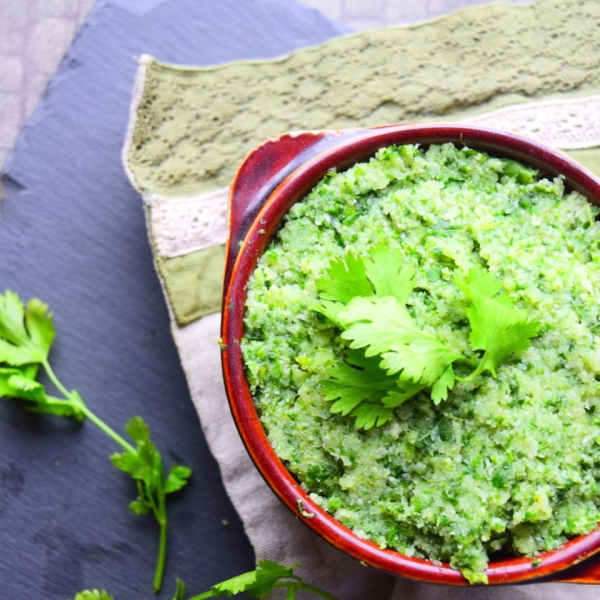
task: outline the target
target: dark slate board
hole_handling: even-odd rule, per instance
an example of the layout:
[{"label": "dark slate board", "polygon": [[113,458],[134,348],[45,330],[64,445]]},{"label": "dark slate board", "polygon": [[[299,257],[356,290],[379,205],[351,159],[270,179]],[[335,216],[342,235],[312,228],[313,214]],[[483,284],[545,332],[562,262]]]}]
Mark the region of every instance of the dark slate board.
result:
[{"label": "dark slate board", "polygon": [[[196,472],[188,490],[170,503],[170,554],[162,598],[171,598],[175,575],[182,577],[196,594],[223,579],[253,568],[253,552],[222,486],[218,470],[202,435],[170,334],[167,313],[147,241],[141,200],[126,179],[120,161],[137,55],[147,52],[166,62],[206,65],[237,59],[271,57],[326,40],[342,31],[315,11],[288,0],[101,0],[83,27],[5,167],[6,198],[0,201],[0,289],[11,288],[25,298],[40,296],[53,309],[59,334],[51,359],[65,385],[78,389],[92,409],[118,430],[130,416],[140,414],[150,423],[155,441],[168,458],[192,466]],[[131,515],[126,508],[135,493],[131,482],[109,464],[108,455],[117,448],[89,422],[80,427],[67,421],[28,414],[15,404],[1,403],[0,410],[0,599],[64,600],[85,587],[104,587],[119,600],[150,598],[158,534],[152,518]]]}]

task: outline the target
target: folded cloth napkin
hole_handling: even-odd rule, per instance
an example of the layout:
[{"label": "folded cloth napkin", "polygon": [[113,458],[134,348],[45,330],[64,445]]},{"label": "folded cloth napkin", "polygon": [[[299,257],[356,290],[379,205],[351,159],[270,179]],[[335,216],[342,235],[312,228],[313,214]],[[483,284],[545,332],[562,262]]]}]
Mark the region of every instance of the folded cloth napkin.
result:
[{"label": "folded cloth napkin", "polygon": [[563,149],[600,175],[600,3],[596,0],[542,0],[531,6],[492,5],[470,8],[429,23],[408,27],[397,27],[347,36],[273,60],[231,63],[213,68],[192,68],[162,64],[147,55],[140,58],[123,158],[127,174],[144,199],[150,241],[172,319],[172,330],[206,438],[220,466],[225,486],[240,516],[258,558],[303,565],[300,574],[344,600],[475,598],[481,599],[562,598],[575,592],[580,599],[600,598],[600,587],[545,584],[497,588],[449,588],[391,577],[356,562],[322,541],[284,508],[263,481],[247,456],[231,417],[223,388],[218,345],[228,186],[241,159],[258,143],[281,132],[306,129],[347,128],[424,120],[461,120],[517,131]]}]

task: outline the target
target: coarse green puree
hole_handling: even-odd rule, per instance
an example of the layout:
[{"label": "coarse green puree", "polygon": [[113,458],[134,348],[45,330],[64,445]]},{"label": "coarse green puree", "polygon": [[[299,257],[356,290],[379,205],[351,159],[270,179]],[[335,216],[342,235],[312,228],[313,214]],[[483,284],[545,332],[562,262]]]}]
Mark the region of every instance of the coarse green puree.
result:
[{"label": "coarse green puree", "polygon": [[[340,173],[330,172],[303,200],[292,207],[279,233],[262,257],[249,283],[243,349],[247,373],[260,416],[275,451],[318,504],[361,537],[411,556],[448,561],[473,583],[487,581],[484,572],[491,554],[503,549],[527,556],[558,547],[571,537],[591,531],[600,519],[600,410],[600,320],[600,226],[595,218],[600,211],[576,191],[565,194],[562,178],[546,179],[524,166],[446,143],[424,150],[414,145],[381,149],[374,158]],[[480,264],[502,282],[505,294],[541,326],[529,348],[502,361],[495,378],[489,371],[468,382],[457,382],[447,399],[436,405],[424,390],[399,406],[387,423],[363,431],[351,417],[333,413],[323,388],[332,368],[347,355],[349,342],[340,337],[340,329],[313,308],[319,297],[316,282],[327,274],[330,263],[349,250],[362,257],[382,242],[400,251],[416,268],[415,285],[405,304],[415,323],[470,359],[482,355],[470,347],[465,297],[452,279]]]}]

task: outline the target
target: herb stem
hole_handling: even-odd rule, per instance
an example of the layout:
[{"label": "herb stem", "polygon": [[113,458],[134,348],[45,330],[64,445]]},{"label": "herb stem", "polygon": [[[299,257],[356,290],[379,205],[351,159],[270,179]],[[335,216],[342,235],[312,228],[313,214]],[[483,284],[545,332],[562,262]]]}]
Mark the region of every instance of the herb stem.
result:
[{"label": "herb stem", "polygon": [[131,445],[122,437],[105,423],[90,410],[87,407],[84,402],[80,399],[79,395],[75,396],[73,393],[68,391],[55,374],[48,361],[44,360],[42,364],[49,378],[54,385],[65,397],[64,402],[77,405],[80,409],[84,416],[97,426],[101,430],[123,448],[130,451],[135,452],[135,448]]},{"label": "herb stem", "polygon": [[[326,600],[338,600],[336,597],[321,589],[315,586],[313,586],[302,581],[298,584],[294,583],[293,586],[298,586],[295,588],[299,591],[304,591],[308,592],[325,599]],[[286,589],[290,587],[290,582],[279,582],[275,583],[273,587],[281,587]]]},{"label": "herb stem", "polygon": [[130,444],[121,436],[105,423],[84,405],[81,408],[84,415],[95,425],[124,449],[132,452],[136,452],[135,448]]},{"label": "herb stem", "polygon": [[475,371],[466,377],[455,376],[456,380],[463,382],[469,382],[476,378],[480,374],[485,370],[488,354],[489,353],[485,352]]},{"label": "herb stem", "polygon": [[301,589],[314,594],[323,598],[327,600],[338,600],[336,597],[323,590],[319,588],[306,583],[302,583]]},{"label": "herb stem", "polygon": [[158,523],[160,531],[157,563],[154,580],[154,592],[158,593],[162,586],[166,560],[167,540],[167,526],[168,524],[165,505],[165,495],[164,491],[162,473],[158,478],[158,511],[155,511],[155,516]]},{"label": "herb stem", "polygon": [[49,363],[46,358],[42,363],[43,366],[47,374],[51,381],[54,385],[66,398],[70,400],[71,396],[70,392],[64,387],[55,374]]}]

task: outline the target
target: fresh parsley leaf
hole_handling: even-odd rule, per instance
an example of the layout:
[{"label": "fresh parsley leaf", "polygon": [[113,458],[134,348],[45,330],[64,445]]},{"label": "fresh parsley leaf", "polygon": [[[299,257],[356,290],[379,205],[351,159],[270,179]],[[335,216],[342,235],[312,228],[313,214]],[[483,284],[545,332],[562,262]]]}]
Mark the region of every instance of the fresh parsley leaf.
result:
[{"label": "fresh parsley leaf", "polygon": [[12,366],[20,366],[32,363],[42,363],[47,360],[49,351],[55,336],[55,332],[52,320],[52,316],[48,311],[48,307],[39,300],[34,298],[25,307],[16,294],[7,289],[4,295],[0,294],[0,363],[6,363]]},{"label": "fresh parsley leaf", "polygon": [[343,258],[339,258],[332,260],[327,271],[327,276],[319,279],[315,282],[320,293],[320,299],[325,300],[346,303],[356,296],[368,296],[372,295],[372,288],[366,276],[365,265],[363,259],[349,252]]},{"label": "fresh parsley leaf", "polygon": [[391,249],[383,244],[379,244],[370,251],[369,258],[364,260],[366,276],[373,285],[375,290],[375,294],[380,297],[391,296],[395,297],[403,305],[414,288],[415,267],[406,262],[400,249]]},{"label": "fresh parsley leaf", "polygon": [[94,589],[95,590],[85,590],[76,594],[73,600],[113,600],[113,597],[109,595],[106,591]]},{"label": "fresh parsley leaf", "polygon": [[328,600],[337,600],[334,596],[320,589],[306,583],[299,577],[295,575],[294,571],[298,565],[287,567],[272,561],[263,560],[258,562],[258,569],[242,574],[215,585],[207,592],[193,597],[189,600],[203,600],[208,598],[225,597],[230,597],[243,592],[254,598],[261,598],[269,595],[277,588],[282,588],[287,591],[286,600],[294,600],[298,591],[305,590]]}]

